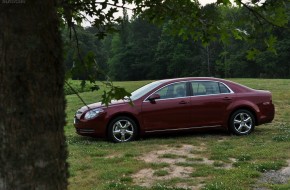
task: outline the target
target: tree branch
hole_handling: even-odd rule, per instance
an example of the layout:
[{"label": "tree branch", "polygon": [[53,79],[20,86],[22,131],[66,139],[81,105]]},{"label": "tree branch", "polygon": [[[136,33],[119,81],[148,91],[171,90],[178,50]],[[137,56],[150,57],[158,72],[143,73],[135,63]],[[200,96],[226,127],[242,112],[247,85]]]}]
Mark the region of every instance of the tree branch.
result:
[{"label": "tree branch", "polygon": [[109,3],[105,3],[108,5],[113,6],[119,8],[130,10],[132,10],[133,12],[134,9],[127,7],[123,5],[117,5]]},{"label": "tree branch", "polygon": [[119,5],[111,3],[105,2],[106,1],[101,2],[97,2],[93,1],[91,2],[82,2],[73,4],[73,6],[79,6],[88,5],[92,5],[94,3],[96,5],[101,5],[105,3],[107,5],[108,5],[119,8],[124,8],[130,10],[134,10],[134,9],[124,6],[124,3],[123,5]]},{"label": "tree branch", "polygon": [[74,88],[66,81],[65,80],[65,84],[74,92],[83,103],[89,110],[90,108],[85,102]]},{"label": "tree branch", "polygon": [[281,29],[281,26],[279,26],[272,22],[266,18],[261,14],[257,11],[256,11],[245,3],[242,2],[242,0],[238,0],[243,6],[251,12],[252,12],[254,16],[258,19],[259,22],[262,26],[262,23],[260,19],[260,18],[267,22],[269,24],[273,26],[280,27]]}]

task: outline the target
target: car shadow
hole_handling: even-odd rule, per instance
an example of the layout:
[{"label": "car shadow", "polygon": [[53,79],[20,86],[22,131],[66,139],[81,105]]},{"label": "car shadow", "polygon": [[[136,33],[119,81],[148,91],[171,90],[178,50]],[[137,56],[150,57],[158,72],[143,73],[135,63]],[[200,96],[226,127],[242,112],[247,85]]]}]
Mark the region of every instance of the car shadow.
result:
[{"label": "car shadow", "polygon": [[74,135],[70,135],[66,137],[66,141],[68,145],[88,145],[93,144],[99,142],[104,142],[107,140],[103,138],[97,138],[86,136],[81,136],[76,134]]},{"label": "car shadow", "polygon": [[[154,139],[154,140],[163,139],[175,139],[184,137],[185,138],[189,137],[192,138],[205,138],[209,136],[223,137],[226,137],[231,136],[231,133],[225,130],[219,129],[211,129],[210,131],[205,129],[200,129],[202,130],[186,131],[171,132],[155,133],[150,133],[146,134],[143,136],[138,138],[136,141],[144,141]],[[98,143],[110,142],[112,142],[107,139],[103,138],[98,138],[87,136],[74,135],[70,135],[66,137],[67,144],[71,145],[75,145],[79,144],[86,145]]]},{"label": "car shadow", "polygon": [[195,138],[199,137],[204,138],[209,136],[224,137],[228,137],[232,135],[229,131],[225,130],[217,129],[211,129],[210,131],[206,130],[190,131],[186,131],[170,132],[158,133],[147,134],[141,137],[139,140],[159,139],[171,139],[185,137],[185,138],[190,137]]}]

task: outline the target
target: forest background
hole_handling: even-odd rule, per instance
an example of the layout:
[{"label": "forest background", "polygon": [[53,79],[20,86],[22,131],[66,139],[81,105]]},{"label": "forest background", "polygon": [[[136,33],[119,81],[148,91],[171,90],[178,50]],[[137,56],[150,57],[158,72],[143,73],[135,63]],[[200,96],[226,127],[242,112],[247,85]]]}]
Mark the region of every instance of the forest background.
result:
[{"label": "forest background", "polygon": [[[103,39],[99,39],[95,34],[99,32],[93,27],[82,27],[80,24],[76,29],[78,37],[78,45],[75,38],[69,36],[69,32],[66,28],[62,28],[62,35],[64,42],[64,53],[66,69],[72,79],[87,80],[94,73],[101,73],[95,71],[94,68],[104,74],[96,76],[100,80],[105,79],[106,74],[111,80],[120,81],[127,81],[170,78],[192,76],[207,76],[227,78],[290,78],[290,69],[289,65],[290,55],[290,39],[289,30],[277,27],[271,33],[266,29],[257,30],[254,37],[250,35],[246,32],[251,30],[251,25],[245,26],[229,32],[232,34],[222,33],[229,36],[215,36],[215,39],[199,41],[188,37],[183,37],[182,30],[176,35],[171,35],[173,24],[170,20],[159,25],[155,25],[146,21],[142,16],[129,18],[126,10],[123,10],[123,22],[115,27],[119,32],[106,35]],[[234,22],[252,16],[247,10],[234,7],[219,7],[209,4],[204,7],[212,12],[212,16],[216,17],[220,21],[220,25],[229,25],[228,21]],[[78,61],[80,56],[83,58],[83,62]],[[223,43],[225,38],[228,43]],[[96,64],[93,68],[91,64]]]}]

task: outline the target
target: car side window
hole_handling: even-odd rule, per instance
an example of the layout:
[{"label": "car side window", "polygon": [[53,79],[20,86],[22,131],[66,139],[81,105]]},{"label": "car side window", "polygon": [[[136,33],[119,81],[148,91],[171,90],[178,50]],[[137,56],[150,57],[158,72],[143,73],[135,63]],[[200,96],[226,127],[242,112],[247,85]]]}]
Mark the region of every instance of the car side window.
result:
[{"label": "car side window", "polygon": [[206,94],[220,94],[220,91],[219,86],[217,82],[213,82],[209,81],[210,82],[205,82],[206,90]]},{"label": "car side window", "polygon": [[192,87],[193,93],[194,96],[203,95],[220,94],[220,88],[219,83],[210,81],[195,81],[191,83]]},{"label": "car side window", "polygon": [[198,82],[192,82],[191,85],[192,85],[193,95],[205,95],[206,93],[206,89],[204,85],[202,84],[204,83]]},{"label": "car side window", "polygon": [[220,92],[223,93],[230,93],[230,91],[224,84],[220,83],[219,84]]},{"label": "car side window", "polygon": [[186,95],[186,83],[184,82],[180,83],[175,83],[167,86],[157,91],[157,92],[155,93],[160,95],[160,99],[176,98],[181,97],[185,97]]}]

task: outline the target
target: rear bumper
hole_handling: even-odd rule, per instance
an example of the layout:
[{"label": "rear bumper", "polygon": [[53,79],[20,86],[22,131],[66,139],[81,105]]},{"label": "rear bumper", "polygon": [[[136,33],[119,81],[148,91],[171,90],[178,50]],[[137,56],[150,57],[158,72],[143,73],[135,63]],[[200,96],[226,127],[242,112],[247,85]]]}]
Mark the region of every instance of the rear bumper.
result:
[{"label": "rear bumper", "polygon": [[273,120],[275,116],[275,108],[274,104],[270,104],[265,106],[264,106],[262,110],[261,115],[259,119],[258,124],[259,125],[267,123],[271,123]]}]

